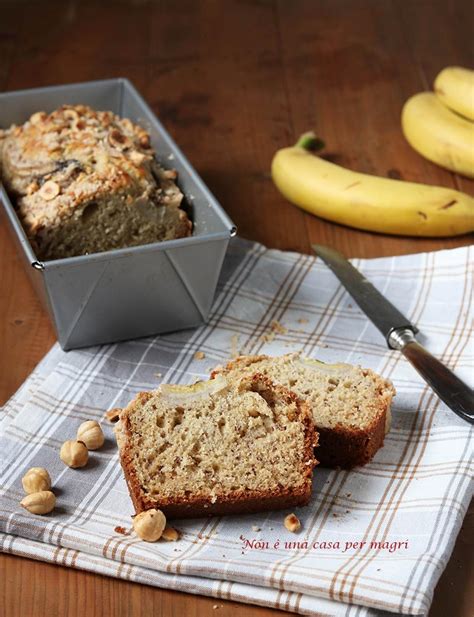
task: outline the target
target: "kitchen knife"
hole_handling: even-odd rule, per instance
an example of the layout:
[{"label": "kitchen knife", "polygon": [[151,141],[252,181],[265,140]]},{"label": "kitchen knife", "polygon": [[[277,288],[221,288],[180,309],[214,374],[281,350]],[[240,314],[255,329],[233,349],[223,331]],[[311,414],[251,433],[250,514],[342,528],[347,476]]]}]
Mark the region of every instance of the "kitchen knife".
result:
[{"label": "kitchen knife", "polygon": [[313,244],[313,250],[328,266],[355,300],[362,310],[380,331],[385,338],[389,348],[401,351],[406,358],[448,407],[459,416],[470,423],[474,423],[474,392],[461,380],[422,346],[417,341],[415,335],[419,330],[405,317],[353,266],[339,252],[326,246]]}]

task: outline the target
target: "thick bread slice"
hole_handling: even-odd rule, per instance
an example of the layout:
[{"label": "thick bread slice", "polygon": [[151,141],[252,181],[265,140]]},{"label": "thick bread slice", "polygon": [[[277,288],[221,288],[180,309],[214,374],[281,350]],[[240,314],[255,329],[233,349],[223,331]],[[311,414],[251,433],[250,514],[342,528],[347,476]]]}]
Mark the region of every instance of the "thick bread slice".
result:
[{"label": "thick bread slice", "polygon": [[284,387],[274,385],[268,378],[256,373],[238,380],[230,380],[222,376],[190,386],[163,385],[156,392],[140,393],[121,413],[116,432],[121,462],[131,497],[137,513],[150,508],[159,508],[168,517],[194,517],[218,514],[248,512],[304,505],[311,499],[312,471],[316,463],[313,451],[317,439],[310,411],[305,403]]},{"label": "thick bread slice", "polygon": [[242,356],[229,363],[226,367],[215,369],[212,375],[224,374],[232,380],[257,371],[290,389],[306,401],[311,408],[316,429],[319,434],[318,460],[323,466],[348,468],[368,463],[383,444],[385,435],[390,427],[390,407],[395,391],[391,383],[370,370],[347,364],[326,364],[319,361],[301,357],[297,352],[279,357],[257,356]]}]

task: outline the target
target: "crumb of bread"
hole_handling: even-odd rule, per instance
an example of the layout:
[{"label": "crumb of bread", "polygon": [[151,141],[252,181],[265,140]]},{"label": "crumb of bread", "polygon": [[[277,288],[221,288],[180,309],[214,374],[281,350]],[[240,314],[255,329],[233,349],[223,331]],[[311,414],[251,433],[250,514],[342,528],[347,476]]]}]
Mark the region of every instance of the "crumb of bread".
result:
[{"label": "crumb of bread", "polygon": [[116,526],[114,529],[115,532],[120,534],[123,535],[128,535],[131,533],[127,529],[121,526]]},{"label": "crumb of bread", "polygon": [[293,513],[291,513],[285,517],[284,522],[285,528],[289,531],[293,533],[297,532],[301,529],[301,525],[300,521],[297,516]]},{"label": "crumb of bread", "polygon": [[276,320],[271,321],[271,329],[275,332],[281,334],[286,334],[288,331],[286,327],[285,327]]},{"label": "crumb of bread", "polygon": [[257,532],[261,530],[261,528],[256,525],[252,525],[252,531]]},{"label": "crumb of bread", "polygon": [[297,323],[304,324],[308,323],[308,319],[304,318],[299,318]]},{"label": "crumb of bread", "polygon": [[194,359],[199,360],[201,360],[205,358],[205,353],[201,351],[196,351],[194,355]]},{"label": "crumb of bread", "polygon": [[[325,464],[333,468],[337,465],[348,468],[368,462],[383,443],[383,434],[390,429],[390,404],[395,391],[391,383],[369,369],[345,364],[325,364],[319,361],[304,357],[301,353],[292,353],[281,356],[273,357],[264,355],[252,356],[242,356],[229,362],[223,369],[213,371],[213,375],[222,374],[236,380],[257,371],[266,375],[276,383],[280,383],[305,400],[312,409],[316,428],[331,432],[331,441],[328,436],[326,444],[322,440],[322,447],[318,448],[318,458]],[[355,429],[364,431],[368,439],[353,449],[349,439],[341,437],[340,426],[347,427],[348,434],[352,434]]]},{"label": "crumb of bread", "polygon": [[259,338],[260,342],[267,343],[268,343],[274,340],[275,336],[275,332],[269,332],[271,333],[262,334]]},{"label": "crumb of bread", "polygon": [[259,337],[260,342],[264,343],[268,343],[273,341],[277,333],[278,334],[285,334],[288,330],[276,320],[273,320],[270,325],[270,331],[263,334]]},{"label": "crumb of bread", "polygon": [[231,357],[236,357],[240,355],[239,348],[238,350],[239,342],[239,334],[235,334],[231,336]]}]

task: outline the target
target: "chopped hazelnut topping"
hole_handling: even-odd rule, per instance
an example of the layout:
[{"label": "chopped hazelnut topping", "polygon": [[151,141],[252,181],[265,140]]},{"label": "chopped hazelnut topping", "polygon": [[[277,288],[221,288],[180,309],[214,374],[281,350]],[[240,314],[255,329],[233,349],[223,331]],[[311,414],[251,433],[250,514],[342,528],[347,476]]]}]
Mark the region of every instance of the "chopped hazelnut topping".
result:
[{"label": "chopped hazelnut topping", "polygon": [[39,188],[39,184],[35,181],[34,181],[30,183],[27,188],[27,194],[30,195],[37,191]]},{"label": "chopped hazelnut topping", "polygon": [[108,138],[109,144],[115,148],[122,150],[126,149],[126,148],[130,147],[130,142],[128,138],[122,133],[118,129],[114,129],[109,133]]},{"label": "chopped hazelnut topping", "polygon": [[145,149],[149,149],[151,147],[149,137],[147,134],[144,134],[140,137],[139,142],[140,146]]},{"label": "chopped hazelnut topping", "polygon": [[55,182],[51,180],[47,180],[39,190],[39,194],[44,200],[49,201],[55,198],[60,192],[60,186]]},{"label": "chopped hazelnut topping", "polygon": [[30,118],[30,122],[33,124],[37,124],[43,121],[47,116],[47,115],[44,111],[40,111],[33,114]]},{"label": "chopped hazelnut topping", "polygon": [[141,165],[146,158],[145,154],[136,151],[132,151],[130,155],[130,157],[132,161],[135,165]]},{"label": "chopped hazelnut topping", "polygon": [[74,109],[72,109],[68,108],[63,111],[63,116],[68,119],[70,119],[73,123],[78,120],[79,116],[78,112]]},{"label": "chopped hazelnut topping", "polygon": [[117,422],[119,419],[120,414],[122,410],[123,409],[118,408],[114,408],[108,411],[107,411],[105,415],[108,420],[113,423]]}]

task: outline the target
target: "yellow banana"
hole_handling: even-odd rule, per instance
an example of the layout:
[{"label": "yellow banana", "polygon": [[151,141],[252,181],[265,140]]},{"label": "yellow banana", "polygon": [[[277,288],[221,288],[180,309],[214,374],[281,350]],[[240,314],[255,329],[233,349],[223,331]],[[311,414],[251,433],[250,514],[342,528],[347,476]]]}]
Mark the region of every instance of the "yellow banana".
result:
[{"label": "yellow banana", "polygon": [[468,119],[474,122],[474,71],[460,67],[447,67],[440,72],[436,78],[434,84],[434,91],[441,102],[449,108]]},{"label": "yellow banana", "polygon": [[338,166],[312,154],[310,150],[315,149],[317,141],[313,133],[307,133],[301,137],[295,146],[281,149],[274,156],[271,169],[273,181],[282,194],[290,201],[306,211],[326,219],[361,229],[397,235],[430,236],[454,236],[474,231],[474,198],[452,189],[407,182],[358,173]]},{"label": "yellow banana", "polygon": [[411,97],[405,104],[402,113],[402,129],[406,139],[415,150],[431,161],[447,169],[472,178],[474,177],[474,124],[451,111],[442,104],[434,93],[424,92]]}]

